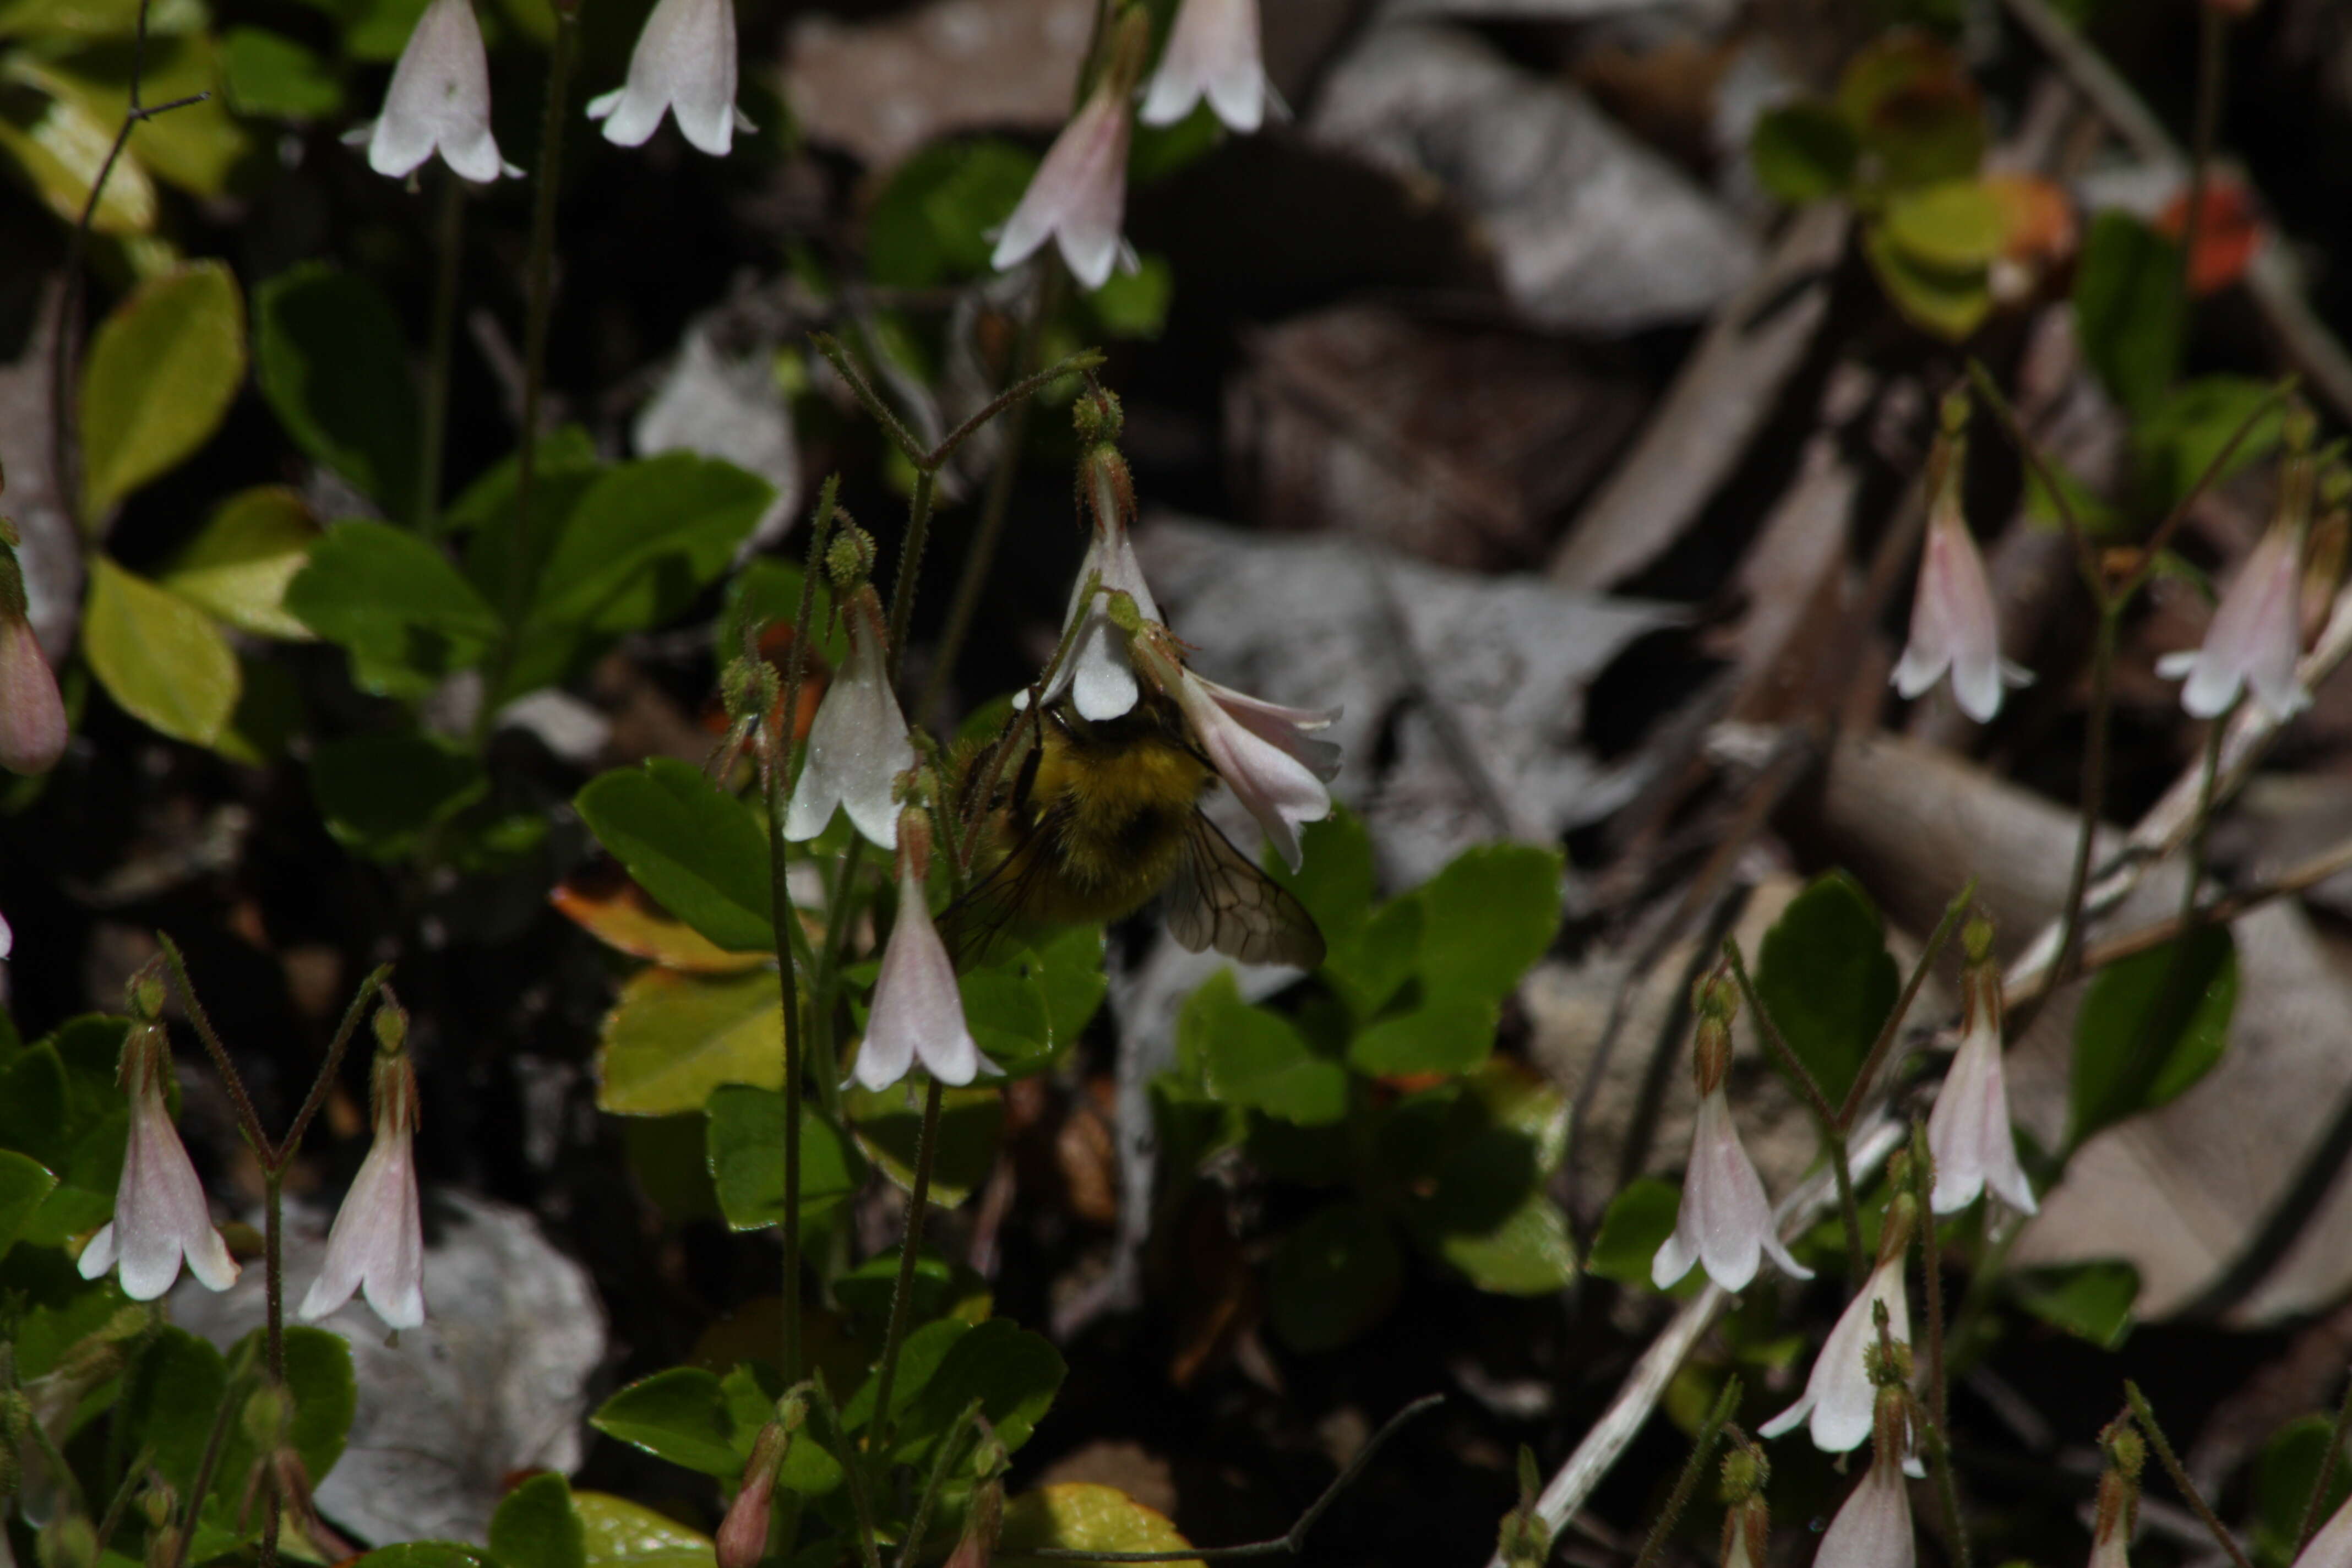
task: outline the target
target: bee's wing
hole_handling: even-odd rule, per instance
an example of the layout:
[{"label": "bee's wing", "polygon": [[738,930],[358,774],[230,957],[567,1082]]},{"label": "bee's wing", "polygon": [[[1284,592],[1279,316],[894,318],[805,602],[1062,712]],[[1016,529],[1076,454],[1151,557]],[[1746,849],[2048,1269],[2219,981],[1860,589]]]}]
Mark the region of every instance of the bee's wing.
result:
[{"label": "bee's wing", "polygon": [[1195,952],[1210,948],[1246,963],[1287,964],[1312,971],[1324,962],[1325,942],[1311,915],[1297,900],[1244,856],[1207,817],[1195,810],[1186,826],[1184,852],[1168,892],[1167,919],[1170,931],[1185,948]]},{"label": "bee's wing", "polygon": [[1027,827],[1004,858],[940,915],[938,924],[944,943],[956,964],[984,960],[996,940],[1021,910],[1035,880],[1048,867],[1053,835],[1059,830],[1059,822],[1050,813]]}]

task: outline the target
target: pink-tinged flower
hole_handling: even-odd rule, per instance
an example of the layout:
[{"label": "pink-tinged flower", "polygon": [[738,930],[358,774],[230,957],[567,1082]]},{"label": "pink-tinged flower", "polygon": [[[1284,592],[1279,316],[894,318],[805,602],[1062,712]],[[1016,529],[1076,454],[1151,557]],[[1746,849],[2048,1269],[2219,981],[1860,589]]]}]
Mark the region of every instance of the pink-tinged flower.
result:
[{"label": "pink-tinged flower", "polygon": [[667,110],[688,142],[709,156],[725,156],[730,150],[734,131],[752,129],[736,106],[739,66],[736,21],[731,0],[660,0],[643,27],[634,51],[625,86],[592,100],[586,110],[592,119],[604,121],[604,136],[614,144],[635,147],[648,140]]},{"label": "pink-tinged flower", "polygon": [[60,758],[68,740],[68,722],[56,681],[28,622],[20,614],[12,616],[0,614],[0,766],[16,773],[34,774],[48,772]]},{"label": "pink-tinged flower", "polygon": [[992,257],[992,267],[1002,272],[1022,263],[1052,237],[1072,276],[1089,290],[1099,289],[1122,259],[1132,269],[1134,262],[1120,236],[1131,121],[1125,91],[1117,85],[1118,72],[1110,70],[1055,142],[1002,231]]},{"label": "pink-tinged flower", "polygon": [[2285,721],[2311,701],[2295,673],[2300,652],[2301,530],[2282,519],[2265,531],[2217,606],[2200,649],[2166,655],[2158,664],[2158,673],[2168,679],[2186,679],[2181,696],[2183,709],[2193,717],[2210,720],[2228,712],[2247,688],[2275,721]]},{"label": "pink-tinged flower", "polygon": [[1696,1261],[1704,1266],[1710,1279],[1726,1291],[1739,1292],[1754,1279],[1764,1254],[1792,1279],[1811,1279],[1811,1271],[1798,1263],[1780,1242],[1760,1179],[1741,1141],[1721,1081],[1701,1095],[1675,1229],[1654,1256],[1653,1282],[1662,1289],[1681,1279]]},{"label": "pink-tinged flower", "polygon": [[981,1075],[996,1076],[1002,1071],[982,1055],[965,1020],[954,967],[929,911],[922,878],[909,855],[901,854],[898,917],[882,957],[866,1033],[852,1070],[856,1082],[875,1091],[898,1082],[918,1062],[940,1082],[951,1087],[966,1087]]},{"label": "pink-tinged flower", "polygon": [[2347,1499],[2315,1532],[2293,1561],[2289,1568],[2352,1568],[2352,1499]]},{"label": "pink-tinged flower", "polygon": [[131,1101],[128,1141],[112,1219],[96,1233],[82,1251],[78,1267],[83,1279],[94,1279],[119,1267],[121,1288],[133,1300],[152,1300],[163,1295],[177,1279],[184,1255],[190,1271],[210,1290],[226,1290],[240,1272],[211,1219],[206,1196],[172,1121],[164,1093],[164,1080],[172,1069],[169,1042],[160,1023],[135,1022],[125,1037],[118,1077]]},{"label": "pink-tinged flower", "polygon": [[717,1568],[752,1568],[768,1554],[774,1487],[790,1436],[782,1424],[771,1420],[761,1427],[737,1493],[728,1508],[714,1539]]},{"label": "pink-tinged flower", "polygon": [[0,915],[0,960],[5,960],[13,955],[13,931],[4,915]]},{"label": "pink-tinged flower", "polygon": [[385,1326],[394,1331],[421,1327],[425,1320],[421,1215],[413,1150],[419,1105],[414,1069],[405,1051],[394,1048],[378,1051],[373,1072],[374,1139],[331,1228],[323,1267],[298,1310],[304,1321],[316,1321],[338,1310],[359,1290]]},{"label": "pink-tinged flower", "polygon": [[[1115,520],[1108,529],[1098,520],[1075,584],[1064,626],[1070,639],[1067,655],[1043,698],[1049,704],[1067,692],[1080,717],[1097,722],[1120,717],[1134,708],[1139,693],[1129,648],[1130,635],[1111,618],[1111,594],[1125,593],[1131,598],[1139,617],[1156,622],[1161,618],[1124,524]],[[1088,596],[1086,584],[1099,573],[1097,591]]]},{"label": "pink-tinged flower", "polygon": [[521,172],[502,161],[491,130],[488,67],[481,34],[470,0],[433,0],[420,17],[394,68],[383,112],[365,137],[370,167],[387,177],[405,178],[436,152],[455,173],[470,181],[486,184]]},{"label": "pink-tinged flower", "polygon": [[1814,1568],[1914,1568],[1916,1547],[1907,1488],[1898,1456],[1879,1450],[1863,1478],[1825,1531],[1814,1560]]},{"label": "pink-tinged flower", "polygon": [[1764,1436],[1779,1436],[1809,1419],[1811,1435],[1819,1450],[1836,1454],[1852,1450],[1871,1436],[1875,1393],[1865,1365],[1865,1351],[1877,1341],[1873,1303],[1884,1300],[1888,1310],[1891,1337],[1898,1343],[1909,1343],[1909,1324],[1905,1268],[1908,1239],[1906,1235],[1884,1252],[1863,1292],[1854,1298],[1828,1335],[1813,1364],[1804,1394],[1795,1404],[1759,1429]]},{"label": "pink-tinged flower", "polygon": [[2137,1484],[2129,1476],[2116,1469],[2111,1458],[2109,1468],[2103,1473],[2099,1489],[2093,1549],[2086,1568],[2128,1568],[2128,1545],[2136,1521]]},{"label": "pink-tinged flower", "polygon": [[1247,134],[1260,129],[1269,91],[1262,62],[1257,0],[1183,0],[1150,85],[1139,114],[1145,124],[1170,125],[1186,117],[1200,100],[1206,97],[1219,119],[1234,132]]},{"label": "pink-tinged flower", "polygon": [[2032,1215],[2038,1208],[2017,1157],[2005,1084],[2000,979],[1997,967],[1988,962],[1971,962],[1964,975],[1967,996],[1962,1037],[1930,1112],[1927,1134],[1936,1166],[1931,1205],[1936,1213],[1953,1213],[1966,1208],[1988,1187],[2021,1212]]},{"label": "pink-tinged flower", "polygon": [[1339,771],[1339,747],[1310,737],[1338,718],[1338,711],[1293,709],[1264,701],[1202,679],[1181,664],[1158,637],[1137,643],[1154,682],[1176,700],[1206,758],[1237,799],[1258,822],[1287,865],[1296,870],[1303,860],[1297,827],[1329,816],[1332,801],[1326,782]]},{"label": "pink-tinged flower", "polygon": [[1963,711],[1979,723],[1990,721],[1999,711],[2004,688],[2030,685],[2032,674],[2000,657],[1998,646],[1998,621],[1981,557],[1954,495],[1932,507],[1916,587],[1908,643],[1890,679],[1904,698],[1916,700],[1949,669],[1956,700]]},{"label": "pink-tinged flower", "polygon": [[845,810],[858,831],[881,848],[897,847],[898,808],[893,797],[897,777],[915,765],[917,759],[903,714],[888,680],[880,605],[870,589],[862,589],[847,606],[848,656],[827,688],[808,734],[805,763],[788,806],[784,836],[794,842],[814,838],[827,826],[836,807]]}]

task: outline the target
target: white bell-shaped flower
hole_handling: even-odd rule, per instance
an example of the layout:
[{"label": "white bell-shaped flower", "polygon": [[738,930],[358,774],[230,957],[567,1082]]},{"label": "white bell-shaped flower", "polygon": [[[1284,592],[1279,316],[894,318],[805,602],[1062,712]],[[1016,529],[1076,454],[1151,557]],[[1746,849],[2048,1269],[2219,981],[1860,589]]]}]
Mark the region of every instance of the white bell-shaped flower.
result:
[{"label": "white bell-shaped flower", "polygon": [[836,807],[844,809],[859,832],[881,848],[897,847],[898,808],[893,797],[897,777],[916,764],[916,754],[902,711],[888,679],[881,608],[871,589],[860,589],[845,608],[849,653],[827,688],[808,733],[805,762],[788,806],[784,836],[794,843],[815,837],[829,823]]},{"label": "white bell-shaped flower", "polygon": [[2312,1536],[2294,1560],[2289,1568],[2352,1568],[2352,1499],[2347,1499]]},{"label": "white bell-shaped flower", "polygon": [[866,1031],[854,1063],[853,1077],[864,1088],[879,1090],[899,1081],[918,1063],[940,1083],[951,1087],[968,1086],[980,1075],[997,1076],[1001,1070],[982,1055],[966,1022],[953,964],[928,909],[922,878],[914,868],[915,856],[901,854],[898,918],[887,943],[876,984]]},{"label": "white bell-shaped flower", "polygon": [[1915,1568],[1916,1541],[1905,1472],[1898,1457],[1877,1451],[1864,1476],[1824,1532],[1814,1560],[1814,1568]]},{"label": "white bell-shaped flower", "polygon": [[1932,507],[1916,585],[1908,643],[1890,679],[1906,700],[1919,697],[1949,670],[1955,698],[1962,710],[1979,723],[1990,721],[1999,711],[2005,688],[2031,684],[2032,673],[2000,657],[1998,621],[1982,558],[1959,509],[1956,491]]},{"label": "white bell-shaped flower", "polygon": [[210,1290],[226,1290],[240,1272],[211,1219],[207,1198],[173,1123],[164,1093],[165,1078],[172,1070],[170,1047],[161,1024],[142,1021],[131,1026],[122,1049],[119,1079],[131,1100],[128,1142],[112,1219],[95,1234],[80,1254],[79,1268],[82,1278],[93,1279],[118,1268],[122,1291],[135,1301],[163,1297],[177,1279],[184,1257],[191,1272]]},{"label": "white bell-shaped flower", "polygon": [[728,155],[735,131],[752,129],[736,105],[739,73],[737,29],[732,0],[659,0],[638,37],[624,87],[592,99],[587,110],[590,118],[603,121],[603,134],[614,144],[635,147],[647,142],[667,111],[674,116],[683,137],[699,151],[713,156]]},{"label": "white bell-shaped flower", "polygon": [[450,169],[466,179],[483,184],[521,171],[503,162],[492,133],[487,57],[471,0],[432,0],[418,20],[396,64],[382,113],[364,137],[369,164],[378,174],[404,179],[437,152]]},{"label": "white bell-shaped flower", "polygon": [[1764,1436],[1779,1436],[1809,1421],[1813,1444],[1823,1452],[1841,1453],[1853,1449],[1871,1436],[1875,1393],[1866,1367],[1865,1352],[1876,1341],[1874,1303],[1884,1301],[1888,1310],[1891,1336],[1896,1342],[1908,1344],[1910,1334],[1905,1266],[1907,1246],[1885,1247],[1864,1289],[1852,1301],[1826,1338],[1811,1369],[1804,1394],[1795,1404],[1759,1429]]},{"label": "white bell-shaped flower", "polygon": [[1936,1167],[1931,1207],[1938,1214],[1963,1210],[1988,1187],[2022,1214],[2035,1214],[2038,1205],[2018,1160],[2005,1084],[2000,979],[1997,967],[1987,962],[1973,962],[1964,976],[1968,997],[1961,1039],[1935,1100],[1927,1124],[1927,1139]]},{"label": "white bell-shaped flower", "polygon": [[2200,649],[2169,654],[2158,660],[2158,672],[2168,679],[2185,679],[2181,698],[2183,709],[2193,717],[2209,720],[2223,715],[2248,689],[2275,721],[2284,722],[2311,702],[2296,671],[2301,651],[2301,529],[2283,519],[2266,530],[2218,605]]},{"label": "white bell-shaped flower", "polygon": [[420,1327],[425,1320],[421,1213],[413,1148],[418,1100],[414,1068],[404,1050],[380,1051],[373,1073],[374,1139],[331,1228],[322,1270],[301,1302],[298,1313],[306,1321],[317,1321],[340,1309],[362,1289],[369,1305],[388,1328],[396,1331]]},{"label": "white bell-shaped flower", "polygon": [[1135,262],[1121,236],[1132,113],[1113,73],[1109,71],[1053,144],[999,236],[991,264],[1000,272],[1023,263],[1050,238],[1055,242],[1072,276],[1089,291],[1100,288],[1123,260],[1131,271]]},{"label": "white bell-shaped flower", "polygon": [[66,746],[69,729],[56,680],[29,623],[20,615],[10,616],[0,611],[0,768],[26,775],[46,773],[56,764]]},{"label": "white bell-shaped flower", "polygon": [[1270,91],[1262,62],[1258,0],[1183,0],[1148,88],[1139,117],[1147,125],[1168,125],[1181,121],[1204,96],[1220,120],[1233,131],[1245,134],[1257,132],[1263,121]]},{"label": "white bell-shaped flower", "polygon": [[1740,1139],[1722,1082],[1701,1095],[1694,1130],[1690,1157],[1675,1230],[1654,1256],[1652,1281],[1662,1289],[1680,1279],[1696,1262],[1704,1266],[1709,1278],[1725,1291],[1738,1292],[1752,1281],[1765,1255],[1792,1279],[1810,1279],[1812,1272],[1797,1262],[1780,1241],[1761,1181]]}]

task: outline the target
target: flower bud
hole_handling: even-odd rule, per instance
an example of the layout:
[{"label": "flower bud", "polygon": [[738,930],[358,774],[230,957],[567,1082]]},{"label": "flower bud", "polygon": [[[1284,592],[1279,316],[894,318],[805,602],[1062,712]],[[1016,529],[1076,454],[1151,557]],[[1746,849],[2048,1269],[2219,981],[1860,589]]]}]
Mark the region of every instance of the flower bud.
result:
[{"label": "flower bud", "polygon": [[1719,1499],[1726,1506],[1735,1508],[1759,1494],[1769,1482],[1770,1472],[1769,1461],[1760,1448],[1742,1441],[1727,1452],[1721,1464]]},{"label": "flower bud", "polygon": [[718,1568],[751,1568],[767,1553],[772,1509],[772,1496],[779,1470],[789,1447],[792,1434],[778,1421],[770,1421],[760,1429],[735,1499],[730,1502],[714,1540]]},{"label": "flower bud", "polygon": [[877,548],[871,536],[853,521],[845,509],[837,511],[835,535],[826,549],[825,563],[828,578],[839,594],[849,594],[870,580],[877,559]]},{"label": "flower bud", "polygon": [[162,960],[152,960],[135,973],[126,987],[126,1005],[133,1018],[144,1024],[152,1024],[161,1018],[166,996],[166,988]]},{"label": "flower bud", "polygon": [[755,723],[774,710],[780,699],[775,669],[766,659],[739,656],[729,662],[721,677],[721,693],[725,711],[735,724]]},{"label": "flower bud", "polygon": [[176,1491],[167,1483],[158,1479],[152,1482],[142,1492],[140,1499],[140,1507],[151,1528],[162,1529],[176,1515],[178,1504]]},{"label": "flower bud", "polygon": [[240,1424],[245,1436],[257,1449],[273,1449],[281,1440],[290,1417],[291,1407],[285,1388],[272,1382],[265,1381],[256,1386],[247,1397],[240,1416]]},{"label": "flower bud", "polygon": [[405,1011],[386,994],[380,998],[377,1009],[373,1019],[373,1028],[381,1051],[394,1055],[404,1050],[408,1031],[408,1019]]},{"label": "flower bud", "polygon": [[1073,416],[1076,431],[1082,447],[1118,441],[1123,430],[1123,409],[1119,399],[1115,393],[1090,382],[1087,389],[1073,404]]},{"label": "flower bud", "polygon": [[1982,915],[1970,918],[1963,929],[1962,942],[1964,954],[1969,963],[1980,963],[1986,962],[1990,952],[1994,933],[1992,923]]}]

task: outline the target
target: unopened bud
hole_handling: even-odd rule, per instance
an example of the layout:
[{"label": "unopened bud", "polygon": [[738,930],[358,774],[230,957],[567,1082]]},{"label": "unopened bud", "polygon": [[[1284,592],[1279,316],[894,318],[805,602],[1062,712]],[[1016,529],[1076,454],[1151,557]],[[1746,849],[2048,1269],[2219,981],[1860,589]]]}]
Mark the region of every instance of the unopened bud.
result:
[{"label": "unopened bud", "polygon": [[152,1023],[161,1018],[166,997],[166,984],[162,960],[152,960],[134,973],[126,989],[126,1005],[132,1016],[142,1023]]},{"label": "unopened bud", "polygon": [[154,1525],[148,1533],[144,1557],[145,1568],[170,1568],[181,1562],[182,1554],[179,1550],[182,1531],[167,1522]]},{"label": "unopened bud", "polygon": [[1733,1447],[1725,1455],[1720,1470],[1720,1500],[1728,1507],[1735,1507],[1758,1493],[1769,1479],[1769,1463],[1759,1449],[1742,1444]]},{"label": "unopened bud", "polygon": [[380,1000],[373,1020],[373,1032],[380,1049],[386,1053],[399,1053],[404,1048],[408,1029],[408,1017],[404,1010],[395,1002],[386,997]]},{"label": "unopened bud", "polygon": [[1908,1247],[1916,1230],[1917,1212],[1916,1201],[1909,1185],[1911,1166],[1906,1152],[1898,1149],[1888,1163],[1889,1179],[1898,1184],[1895,1196],[1889,1201],[1883,1226],[1878,1258],[1881,1265],[1901,1257]]},{"label": "unopened bud", "polygon": [[168,1524],[177,1512],[177,1498],[175,1490],[166,1482],[155,1480],[143,1490],[140,1499],[140,1507],[151,1528],[160,1529]]},{"label": "unopened bud", "polygon": [[717,1568],[751,1568],[767,1553],[772,1509],[772,1496],[779,1470],[788,1450],[792,1436],[780,1422],[771,1421],[759,1429],[735,1499],[730,1502],[715,1538]]},{"label": "unopened bud", "polygon": [[1076,432],[1082,446],[1090,447],[1102,443],[1118,441],[1123,430],[1123,409],[1117,395],[1091,382],[1086,390],[1073,404],[1073,415]]},{"label": "unopened bud", "polygon": [[1736,981],[1719,969],[1694,983],[1692,1008],[1702,1018],[1711,1018],[1727,1024],[1736,1018],[1740,1003],[1740,994]]},{"label": "unopened bud", "polygon": [[1732,1040],[1727,1023],[1718,1016],[1710,1015],[1702,1018],[1696,1031],[1694,1040],[1694,1074],[1697,1091],[1703,1097],[1718,1089],[1726,1080],[1732,1054]]},{"label": "unopened bud", "polygon": [[2101,1434],[2101,1444],[2108,1468],[2137,1480],[2144,1468],[2147,1457],[2147,1443],[2134,1425],[2127,1418],[2113,1424]]},{"label": "unopened bud", "polygon": [[1980,915],[1970,919],[1963,928],[1962,938],[1963,950],[1969,963],[1979,963],[1986,961],[1990,952],[1994,935],[1994,927],[1990,920]]},{"label": "unopened bud", "polygon": [[765,659],[739,656],[729,662],[721,676],[722,702],[730,719],[739,724],[757,721],[773,710],[779,697],[775,670]]},{"label": "unopened bud", "polygon": [[290,1415],[290,1403],[283,1387],[272,1382],[265,1381],[255,1387],[247,1398],[241,1413],[241,1426],[246,1438],[258,1450],[273,1449],[281,1440]]},{"label": "unopened bud", "polygon": [[2290,399],[2281,425],[2282,438],[2290,454],[2297,456],[2307,454],[2315,441],[2317,430],[2316,419],[2310,407],[2298,397]]},{"label": "unopened bud", "polygon": [[852,521],[845,510],[837,514],[835,536],[826,548],[825,565],[828,578],[839,593],[846,594],[870,580],[877,556],[873,538]]},{"label": "unopened bud", "polygon": [[97,1534],[89,1520],[79,1513],[68,1513],[57,1519],[40,1531],[37,1541],[37,1560],[42,1568],[94,1568],[98,1556]]}]

